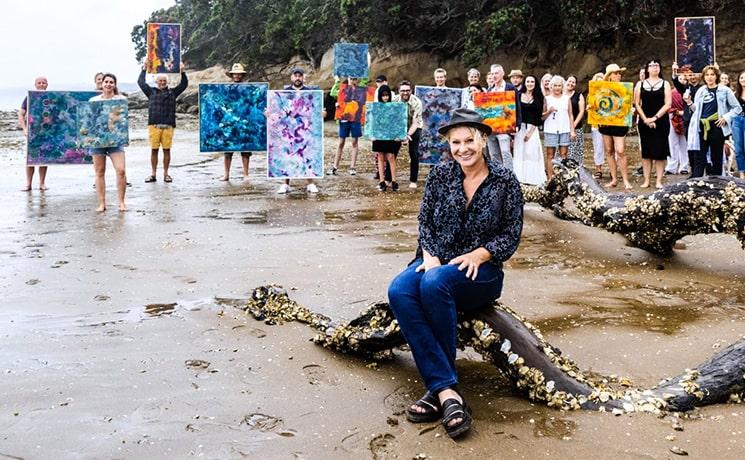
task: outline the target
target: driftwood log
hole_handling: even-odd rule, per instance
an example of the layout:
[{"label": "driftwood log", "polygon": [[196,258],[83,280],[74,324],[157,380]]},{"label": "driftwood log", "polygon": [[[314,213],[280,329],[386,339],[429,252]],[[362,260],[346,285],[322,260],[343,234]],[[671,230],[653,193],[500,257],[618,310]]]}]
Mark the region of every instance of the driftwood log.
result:
[{"label": "driftwood log", "polygon": [[[612,411],[617,414],[636,411],[658,413],[690,411],[694,407],[729,401],[740,402],[745,395],[745,338],[721,351],[692,371],[688,369],[677,377],[661,381],[654,389],[635,389],[626,381],[583,373],[574,362],[562,356],[561,351],[547,342],[538,329],[508,307],[496,302],[493,306],[468,317],[462,317],[459,324],[459,347],[469,346],[479,353],[511,382],[515,389],[533,401],[564,410],[582,409]],[[355,319],[345,323],[335,322],[326,316],[315,313],[291,300],[284,289],[278,286],[263,286],[254,289],[251,299],[244,305],[239,306],[258,320],[271,324],[280,324],[287,321],[299,321],[307,324],[317,331],[314,342],[336,351],[356,354],[375,359],[393,358],[392,349],[406,343],[387,303],[375,303]]]},{"label": "driftwood log", "polygon": [[[668,185],[656,192],[644,195],[629,193],[607,193],[583,167],[578,168],[571,160],[554,164],[554,176],[546,184],[539,186],[522,185],[525,202],[535,202],[548,209],[552,209],[557,216],[566,219],[576,219],[586,224],[622,234],[635,246],[661,256],[669,256],[676,241],[687,235],[714,233],[735,234],[745,250],[745,181],[729,177],[713,176],[688,180]],[[569,197],[573,201],[574,210],[565,206],[565,202]]]}]

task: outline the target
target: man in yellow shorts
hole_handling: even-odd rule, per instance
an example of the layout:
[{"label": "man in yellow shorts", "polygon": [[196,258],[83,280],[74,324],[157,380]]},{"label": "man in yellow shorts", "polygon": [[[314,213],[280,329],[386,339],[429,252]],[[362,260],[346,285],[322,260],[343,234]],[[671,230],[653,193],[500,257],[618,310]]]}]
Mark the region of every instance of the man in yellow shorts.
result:
[{"label": "man in yellow shorts", "polygon": [[151,148],[151,175],[144,180],[148,183],[155,182],[159,150],[162,146],[163,152],[163,182],[172,182],[172,178],[168,173],[173,136],[176,123],[176,98],[188,87],[188,81],[182,61],[181,68],[181,80],[178,86],[169,89],[167,75],[157,74],[155,78],[156,87],[149,86],[145,80],[145,69],[144,65],[138,80],[138,85],[149,100],[148,113],[148,129]]}]

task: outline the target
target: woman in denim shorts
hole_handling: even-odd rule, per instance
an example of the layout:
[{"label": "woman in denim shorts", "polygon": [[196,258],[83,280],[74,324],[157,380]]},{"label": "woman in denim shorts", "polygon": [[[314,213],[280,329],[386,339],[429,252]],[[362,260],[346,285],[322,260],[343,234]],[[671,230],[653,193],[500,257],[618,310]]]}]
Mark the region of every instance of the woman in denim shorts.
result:
[{"label": "woman in denim shorts", "polygon": [[[116,172],[119,207],[119,211],[123,212],[127,211],[125,203],[126,182],[125,161],[125,155],[124,146],[113,146],[115,147],[97,148],[92,148],[90,152],[92,156],[96,176],[95,181],[95,185],[98,202],[97,212],[104,212],[106,209],[106,190],[105,183],[106,161],[106,155],[110,158],[113,166]],[[127,100],[124,96],[119,94],[117,86],[117,80],[114,74],[104,73],[102,94],[91,98],[90,101],[118,100]]]},{"label": "woman in denim shorts", "polygon": [[563,92],[565,83],[564,79],[560,75],[556,75],[551,78],[549,87],[551,92],[546,96],[545,101],[546,112],[544,112],[544,143],[546,148],[545,161],[546,176],[550,180],[553,175],[552,163],[558,147],[559,156],[563,159],[566,159],[570,141],[576,138],[575,128],[572,122],[574,119],[570,97]]}]

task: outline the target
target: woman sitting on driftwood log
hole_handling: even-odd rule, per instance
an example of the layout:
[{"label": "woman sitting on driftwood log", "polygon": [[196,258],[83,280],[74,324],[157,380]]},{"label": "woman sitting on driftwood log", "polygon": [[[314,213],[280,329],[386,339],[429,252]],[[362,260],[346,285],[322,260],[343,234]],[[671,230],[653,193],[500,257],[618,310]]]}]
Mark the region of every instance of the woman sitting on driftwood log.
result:
[{"label": "woman sitting on driftwood log", "polygon": [[490,304],[500,296],[503,283],[502,263],[514,253],[518,245],[522,228],[523,200],[519,184],[513,173],[500,165],[489,161],[483,153],[487,135],[492,131],[475,111],[463,108],[454,111],[451,122],[438,130],[448,140],[454,161],[443,163],[433,168],[427,180],[419,217],[419,247],[414,261],[392,281],[388,293],[391,308],[410,347],[420,374],[427,389],[424,396],[407,409],[407,418],[413,422],[430,422],[440,419],[449,436],[454,438],[468,431],[472,422],[469,408],[455,387],[458,381],[455,366],[457,338],[457,311],[474,310]]}]

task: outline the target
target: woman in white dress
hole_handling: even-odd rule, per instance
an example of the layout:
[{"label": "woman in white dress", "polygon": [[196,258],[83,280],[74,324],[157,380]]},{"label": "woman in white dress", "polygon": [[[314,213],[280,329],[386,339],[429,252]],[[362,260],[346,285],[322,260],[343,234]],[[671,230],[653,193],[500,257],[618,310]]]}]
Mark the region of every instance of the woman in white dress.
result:
[{"label": "woman in white dress", "polygon": [[520,93],[519,102],[521,110],[522,122],[514,142],[514,171],[519,181],[526,184],[539,185],[545,182],[547,178],[544,168],[543,153],[538,127],[542,124],[542,114],[544,110],[544,98],[541,90],[536,88],[537,78],[533,75],[528,75],[524,81],[525,89]]}]

